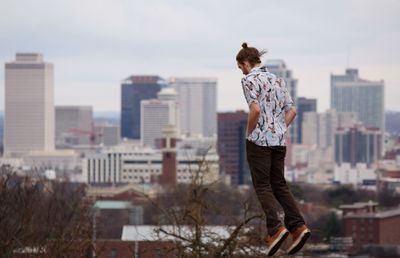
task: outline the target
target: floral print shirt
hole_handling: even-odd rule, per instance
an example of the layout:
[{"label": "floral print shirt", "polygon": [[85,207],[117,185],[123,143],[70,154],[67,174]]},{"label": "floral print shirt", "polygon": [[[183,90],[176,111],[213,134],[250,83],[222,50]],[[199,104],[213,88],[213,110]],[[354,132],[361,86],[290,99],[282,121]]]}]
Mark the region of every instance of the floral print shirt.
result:
[{"label": "floral print shirt", "polygon": [[285,112],[289,110],[294,104],[285,83],[284,79],[277,76],[269,72],[266,65],[256,67],[252,68],[250,72],[241,80],[244,95],[249,107],[253,102],[259,104],[260,108],[260,113],[256,127],[250,134],[247,139],[261,146],[284,146],[285,144],[287,127],[285,121]]}]

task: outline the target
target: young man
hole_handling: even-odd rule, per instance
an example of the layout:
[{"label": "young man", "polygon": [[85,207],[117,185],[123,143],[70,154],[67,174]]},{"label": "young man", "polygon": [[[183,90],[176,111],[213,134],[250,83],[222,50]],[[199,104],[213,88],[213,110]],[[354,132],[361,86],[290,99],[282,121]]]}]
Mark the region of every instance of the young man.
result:
[{"label": "young man", "polygon": [[[269,72],[266,66],[261,66],[260,57],[265,53],[253,47],[249,47],[244,43],[236,58],[238,66],[245,76],[241,81],[244,95],[250,109],[246,137],[246,152],[252,180],[255,191],[265,214],[268,234],[265,240],[268,247],[268,255],[272,256],[278,249],[290,232],[293,242],[287,251],[292,255],[301,249],[310,235],[310,231],[306,226],[284,177],[284,163],[286,152],[285,140],[288,127],[297,114],[284,80]],[[285,214],[284,227],[278,217],[276,206],[276,199],[282,207]]]}]

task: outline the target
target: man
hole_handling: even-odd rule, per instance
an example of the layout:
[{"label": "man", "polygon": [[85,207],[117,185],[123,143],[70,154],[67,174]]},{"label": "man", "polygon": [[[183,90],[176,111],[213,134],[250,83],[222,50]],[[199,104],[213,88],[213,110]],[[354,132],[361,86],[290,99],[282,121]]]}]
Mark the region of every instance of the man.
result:
[{"label": "man", "polygon": [[[310,231],[306,226],[284,177],[284,163],[286,152],[286,136],[287,128],[296,116],[296,111],[284,80],[269,72],[266,66],[261,66],[260,58],[264,53],[244,43],[236,58],[238,66],[245,76],[241,81],[244,95],[250,109],[246,137],[246,150],[248,163],[254,188],[261,205],[266,216],[268,234],[265,240],[268,247],[268,255],[272,256],[279,248],[290,232],[293,242],[287,251],[290,255],[298,252],[304,245],[310,235]],[[285,215],[283,226],[277,215],[276,199],[283,208]]]}]

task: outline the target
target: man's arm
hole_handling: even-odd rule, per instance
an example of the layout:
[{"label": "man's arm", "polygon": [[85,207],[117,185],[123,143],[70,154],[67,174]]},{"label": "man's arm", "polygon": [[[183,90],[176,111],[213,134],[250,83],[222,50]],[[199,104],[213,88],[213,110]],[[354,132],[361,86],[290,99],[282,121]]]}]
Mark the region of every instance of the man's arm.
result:
[{"label": "man's arm", "polygon": [[257,124],[259,115],[261,111],[260,112],[260,108],[258,98],[261,90],[259,86],[252,81],[244,77],[241,81],[244,95],[249,106],[249,110],[247,127],[246,132],[246,137],[248,137],[250,133],[254,130]]},{"label": "man's arm", "polygon": [[297,114],[296,108],[293,106],[286,112],[285,113],[285,121],[287,128],[293,120]]},{"label": "man's arm", "polygon": [[258,120],[260,112],[260,108],[258,103],[254,102],[252,103],[251,103],[249,112],[248,117],[248,119],[246,136],[247,138],[250,134],[256,127]]},{"label": "man's arm", "polygon": [[285,113],[285,118],[284,116],[286,126],[288,127],[294,119],[297,114],[296,108],[287,88],[286,87],[286,83],[284,79],[283,78],[279,78],[277,81],[280,86],[281,86],[281,90],[283,91],[283,98],[284,106],[283,106]]}]

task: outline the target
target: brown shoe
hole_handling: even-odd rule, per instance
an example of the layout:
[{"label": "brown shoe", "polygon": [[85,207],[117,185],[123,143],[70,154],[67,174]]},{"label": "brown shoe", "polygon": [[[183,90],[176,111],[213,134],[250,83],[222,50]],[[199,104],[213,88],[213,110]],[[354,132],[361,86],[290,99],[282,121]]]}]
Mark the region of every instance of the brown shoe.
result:
[{"label": "brown shoe", "polygon": [[293,242],[291,246],[290,246],[288,250],[288,254],[293,254],[299,251],[304,245],[306,241],[309,237],[311,235],[311,231],[304,225],[301,225],[303,226],[298,227],[295,231],[291,233]]},{"label": "brown shoe", "polygon": [[267,236],[265,239],[265,241],[268,247],[268,254],[266,255],[270,256],[274,255],[284,241],[288,236],[289,235],[289,231],[283,226],[280,226],[277,232],[272,236],[267,235]]}]

